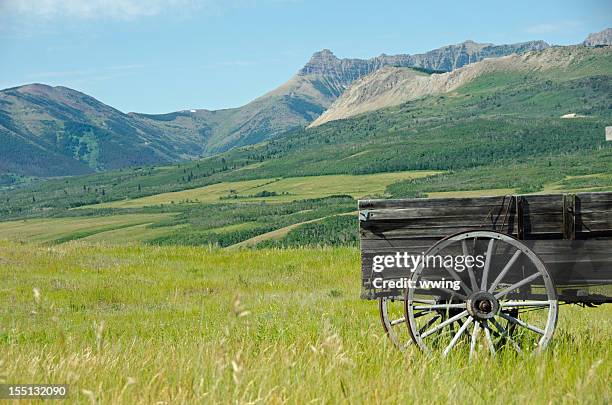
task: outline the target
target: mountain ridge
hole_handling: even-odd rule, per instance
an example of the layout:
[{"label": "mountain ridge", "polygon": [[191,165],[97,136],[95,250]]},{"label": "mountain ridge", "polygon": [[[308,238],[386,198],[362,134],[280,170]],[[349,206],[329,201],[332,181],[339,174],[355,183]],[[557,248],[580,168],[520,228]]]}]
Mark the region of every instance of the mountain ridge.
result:
[{"label": "mountain ridge", "polygon": [[[589,54],[582,51],[583,46],[576,45],[561,47],[549,47],[539,51],[533,51],[494,58],[486,58],[480,61],[465,65],[449,72],[429,75],[421,74],[415,74],[413,70],[395,66],[382,68],[355,81],[325,112],[309,125],[309,129],[331,121],[350,118],[360,114],[398,105],[417,98],[430,95],[447,93],[472,80],[479,75],[493,71],[507,71],[556,67],[562,67],[572,62],[576,58]],[[609,52],[606,48],[601,52]]]},{"label": "mountain ridge", "polygon": [[182,127],[192,128],[204,135],[205,149],[208,154],[222,152],[234,147],[257,143],[274,137],[290,129],[307,126],[318,117],[356,80],[385,66],[395,65],[436,70],[451,70],[468,63],[487,57],[501,56],[510,53],[545,49],[550,46],[543,41],[534,41],[505,45],[481,44],[471,41],[467,41],[459,44],[449,45],[421,54],[380,55],[369,59],[347,58],[338,58],[328,48],[315,52],[304,66],[291,78],[285,83],[241,107],[213,111],[205,110],[197,110],[193,113],[183,111],[168,114],[148,115],[134,113],[139,119],[164,131],[173,132]]},{"label": "mountain ridge", "polygon": [[488,56],[550,47],[541,40],[509,45],[480,44],[470,41],[461,43],[444,47],[423,54],[381,55],[368,59],[339,59],[328,49],[315,52],[308,62],[287,82],[241,107],[219,110],[186,110],[162,114],[124,113],[80,92],[60,86],[26,85],[0,91],[0,134],[6,135],[0,139],[0,148],[6,156],[0,166],[0,172],[39,176],[57,176],[115,169],[123,167],[169,163],[213,154],[275,138],[292,129],[305,127],[319,117],[354,81],[385,66],[411,66],[424,69],[438,70],[457,67]]}]

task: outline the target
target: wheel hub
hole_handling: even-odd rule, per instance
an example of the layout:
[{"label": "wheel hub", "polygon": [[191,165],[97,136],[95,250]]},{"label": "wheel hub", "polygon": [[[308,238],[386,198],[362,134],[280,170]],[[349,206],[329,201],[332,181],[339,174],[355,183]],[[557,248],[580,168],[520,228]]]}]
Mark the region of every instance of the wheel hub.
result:
[{"label": "wheel hub", "polygon": [[484,291],[479,291],[472,294],[468,299],[466,303],[468,312],[473,318],[481,320],[492,318],[499,310],[500,307],[499,302],[491,293]]}]

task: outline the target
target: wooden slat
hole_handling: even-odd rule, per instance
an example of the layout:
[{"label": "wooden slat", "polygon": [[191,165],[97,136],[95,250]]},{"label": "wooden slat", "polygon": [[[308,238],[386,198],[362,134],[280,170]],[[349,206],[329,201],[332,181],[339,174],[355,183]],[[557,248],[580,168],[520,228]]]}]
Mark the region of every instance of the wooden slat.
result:
[{"label": "wooden slat", "polygon": [[570,194],[563,196],[563,211],[562,215],[563,237],[565,239],[572,240],[576,239],[575,214],[575,196]]},{"label": "wooden slat", "polygon": [[591,192],[587,193],[577,193],[576,195],[581,201],[586,203],[591,202],[612,202],[612,192]]},{"label": "wooden slat", "polygon": [[[579,193],[574,196],[552,195],[530,195],[510,197],[495,197],[394,200],[364,200],[359,202],[360,209],[367,221],[360,221],[363,297],[372,297],[393,292],[371,292],[372,256],[393,254],[398,251],[418,255],[425,252],[440,239],[462,231],[478,229],[500,231],[518,236],[543,260],[560,289],[565,288],[569,295],[578,293],[571,286],[585,286],[591,283],[606,285],[612,282],[612,193]],[[387,270],[385,278],[407,276],[405,269]],[[510,280],[523,276],[518,272],[508,274]],[[499,268],[492,268],[490,276],[494,277]],[[509,249],[507,255],[513,252]]]},{"label": "wooden slat", "polygon": [[515,197],[516,209],[516,225],[517,223],[516,234],[518,239],[523,240],[525,236],[525,218],[524,220],[525,212],[525,198],[520,196]]},{"label": "wooden slat", "polygon": [[[499,205],[503,201],[503,197],[486,197],[464,198],[447,198],[425,199],[400,199],[378,200],[360,200],[358,203],[360,210],[367,209],[403,208],[434,207],[463,206],[470,206],[474,207]],[[507,202],[510,197],[506,197]]]}]

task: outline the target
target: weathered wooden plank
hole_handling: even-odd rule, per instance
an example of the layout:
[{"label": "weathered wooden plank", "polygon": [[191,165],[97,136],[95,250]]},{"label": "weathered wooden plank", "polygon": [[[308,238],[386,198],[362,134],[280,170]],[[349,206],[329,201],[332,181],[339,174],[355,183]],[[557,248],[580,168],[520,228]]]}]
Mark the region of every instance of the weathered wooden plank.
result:
[{"label": "weathered wooden plank", "polygon": [[562,215],[563,237],[565,239],[572,240],[576,239],[575,212],[575,195],[563,195],[563,211]]},{"label": "weathered wooden plank", "polygon": [[[516,227],[506,227],[503,229],[488,227],[462,226],[458,224],[454,226],[443,225],[409,226],[394,229],[382,228],[360,229],[360,237],[363,239],[404,239],[441,238],[465,231],[472,230],[494,230],[510,234],[516,234]],[[540,225],[535,227],[531,226],[525,226],[526,239],[543,238],[562,238],[562,233],[561,224],[548,226]],[[583,232],[579,235],[587,234]]]},{"label": "weathered wooden plank", "polygon": [[420,238],[418,239],[393,239],[389,240],[383,239],[367,239],[361,240],[361,252],[371,252],[392,250],[395,251],[402,250],[400,251],[426,250],[439,240],[439,238],[425,239]]},{"label": "weathered wooden plank", "polygon": [[544,240],[522,241],[537,254],[559,254],[565,252],[574,252],[584,254],[596,254],[600,253],[609,255],[612,260],[612,239],[595,239],[569,241],[561,240]]},{"label": "weathered wooden plank", "polygon": [[[404,218],[367,221],[361,225],[361,229],[367,232],[362,236],[369,238],[369,232],[375,234],[375,237],[398,238],[403,234],[407,236],[420,235],[426,237],[434,237],[448,235],[463,230],[480,228],[500,231],[516,235],[518,231],[518,217],[513,215],[506,218],[504,223],[503,218],[493,223],[485,221],[476,216],[453,216],[438,218],[429,217],[413,218]],[[546,233],[563,235],[564,225],[562,213],[538,213],[523,217],[523,236],[542,234]],[[612,215],[602,215],[595,213],[585,213],[587,214],[566,215],[566,221],[571,221],[573,234],[596,231],[612,230]]]},{"label": "weathered wooden plank", "polygon": [[586,193],[577,193],[576,195],[581,201],[585,203],[592,202],[612,202],[612,192],[590,192]]},{"label": "weathered wooden plank", "polygon": [[607,215],[603,215],[594,213],[588,213],[586,214],[578,214],[575,219],[577,231],[581,231],[586,232],[590,230],[608,230],[612,229],[612,212]]},{"label": "weathered wooden plank", "polygon": [[[518,239],[522,240],[525,236],[525,198],[520,196],[515,197],[516,211],[516,235]],[[513,229],[509,232],[513,234]]]},{"label": "weathered wooden plank", "polygon": [[[393,199],[383,200],[379,199],[359,200],[359,209],[409,208],[416,208],[421,207],[425,208],[457,206],[465,205],[476,207],[487,205],[497,205],[508,204],[510,196],[498,196],[493,197],[452,198],[420,199]],[[522,197],[527,204],[535,206],[550,206],[551,204],[561,207],[562,205],[563,194],[535,194],[531,195],[516,195]],[[580,202],[585,204],[592,203],[601,203],[603,207],[608,207],[608,204],[612,202],[612,192],[597,192],[593,193],[577,193],[576,195]]]},{"label": "weathered wooden plank", "polygon": [[[484,219],[492,213],[496,215],[499,214],[504,215],[507,211],[506,207],[502,207],[497,205],[487,205],[478,207],[466,206],[451,206],[442,208],[426,207],[401,208],[395,209],[391,208],[377,209],[372,209],[366,210],[368,213],[368,220],[373,221],[379,220],[398,219],[431,218],[442,218],[462,216],[468,215]],[[508,212],[512,213],[513,209]]]},{"label": "weathered wooden plank", "polygon": [[[485,205],[492,206],[502,204],[504,197],[495,197],[456,198],[417,199],[400,199],[378,200],[359,200],[358,205],[360,210],[365,209],[403,208],[430,207],[438,207],[459,206],[463,205],[476,207]],[[510,198],[506,197],[506,203]]]},{"label": "weathered wooden plank", "polygon": [[[612,261],[612,238],[605,238],[599,239],[595,238],[594,239],[567,241],[563,240],[533,240],[521,241],[538,255],[557,255],[566,253],[576,255],[607,255]],[[440,240],[440,238],[433,238],[429,239],[423,238],[421,239],[370,239],[361,241],[361,248],[363,252],[388,251],[409,251],[422,249],[426,250]]]},{"label": "weathered wooden plank", "polygon": [[[359,200],[359,209],[387,209],[410,208],[429,208],[442,207],[465,206],[477,207],[490,206],[505,206],[511,204],[512,196],[499,197],[451,198],[427,199],[380,200]],[[557,195],[530,195],[522,196],[525,200],[527,204],[535,206],[547,206],[556,205],[561,207],[562,201],[562,194]]]},{"label": "weathered wooden plank", "polygon": [[603,201],[589,202],[579,201],[581,200],[576,196],[576,201],[577,211],[582,212],[609,212],[612,208],[612,201],[608,201],[604,202]]}]

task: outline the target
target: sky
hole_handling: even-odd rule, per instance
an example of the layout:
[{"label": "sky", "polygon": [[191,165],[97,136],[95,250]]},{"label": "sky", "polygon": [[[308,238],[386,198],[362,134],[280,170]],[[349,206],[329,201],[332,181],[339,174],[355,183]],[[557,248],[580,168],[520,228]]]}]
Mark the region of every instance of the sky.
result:
[{"label": "sky", "polygon": [[86,93],[124,112],[161,113],[196,108],[218,109],[240,106],[285,82],[301,68],[315,51],[328,48],[339,57],[370,58],[381,54],[418,53],[470,39],[478,42],[509,43],[541,39],[553,44],[564,45],[579,43],[589,34],[612,26],[612,0],[542,0],[494,2],[490,1],[411,1],[221,0],[0,0],[0,89],[31,83],[66,86]]}]

